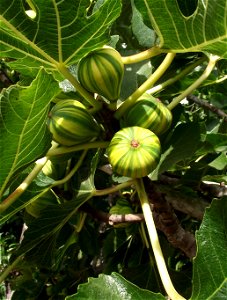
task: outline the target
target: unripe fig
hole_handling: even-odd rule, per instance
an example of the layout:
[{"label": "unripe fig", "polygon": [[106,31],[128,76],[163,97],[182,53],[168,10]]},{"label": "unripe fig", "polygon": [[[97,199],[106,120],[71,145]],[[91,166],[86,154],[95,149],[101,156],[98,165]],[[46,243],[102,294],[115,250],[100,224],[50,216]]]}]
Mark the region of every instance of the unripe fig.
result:
[{"label": "unripe fig", "polygon": [[116,133],[113,137],[108,147],[107,151],[110,163],[117,174],[129,177],[136,178],[144,177],[154,170],[158,163],[160,158],[161,150],[160,142],[157,136],[151,131],[147,129],[136,126],[124,128]]},{"label": "unripe fig", "polygon": [[87,90],[93,93],[96,93],[100,95],[105,97],[108,101],[115,101],[119,98],[121,85],[123,77],[124,71],[124,65],[122,61],[121,56],[118,51],[111,47],[104,46],[103,48],[95,50],[91,52],[80,61],[78,67],[78,78],[82,86]]},{"label": "unripe fig", "polygon": [[123,121],[124,126],[138,126],[149,129],[155,133],[155,134],[160,135],[167,131],[171,124],[172,120],[172,114],[170,110],[158,99],[149,94],[145,93],[138,99],[134,106],[130,108],[125,114]]},{"label": "unripe fig", "polygon": [[83,104],[76,100],[70,100],[72,99],[59,102],[53,107],[49,114],[48,127],[53,136],[54,140],[61,145],[70,146],[90,141],[95,138],[99,135],[101,129],[100,127],[93,117],[87,110]]}]

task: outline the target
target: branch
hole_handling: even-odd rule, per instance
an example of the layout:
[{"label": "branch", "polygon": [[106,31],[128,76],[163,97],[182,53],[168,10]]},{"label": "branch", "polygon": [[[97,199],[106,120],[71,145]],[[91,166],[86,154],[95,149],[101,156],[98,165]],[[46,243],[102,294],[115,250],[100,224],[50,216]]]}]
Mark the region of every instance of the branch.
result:
[{"label": "branch", "polygon": [[153,213],[157,222],[157,227],[161,229],[170,243],[175,247],[181,249],[189,258],[193,258],[196,254],[196,243],[194,235],[187,231],[183,229],[174,211],[170,205],[166,200],[164,194],[157,190],[157,189],[148,178],[144,179],[149,200],[153,205]]},{"label": "branch", "polygon": [[187,100],[191,101],[206,109],[207,109],[219,116],[220,118],[224,118],[224,121],[227,122],[227,114],[225,112],[209,103],[208,101],[205,101],[193,95],[188,95],[187,98]]},{"label": "branch", "polygon": [[223,183],[218,184],[214,182],[213,182],[203,181],[205,182],[201,182],[200,187],[201,191],[205,193],[212,197],[215,197],[220,198],[224,196],[227,196],[227,185],[226,185]]},{"label": "branch", "polygon": [[166,196],[165,197],[165,198],[168,202],[174,209],[190,216],[199,220],[202,220],[205,210],[210,204],[210,202],[204,200],[204,198],[198,196],[198,194],[193,195],[185,193],[173,188],[178,184],[179,184],[180,179],[170,177],[165,175],[161,175],[160,178],[160,182],[155,182],[153,183],[158,191]]},{"label": "branch", "polygon": [[[179,185],[180,179],[175,177],[171,177],[166,175],[160,175],[159,182],[153,182],[158,190],[165,195],[165,199],[171,204],[174,209],[183,213],[187,214],[195,219],[202,220],[205,210],[210,204],[210,202],[206,201],[201,197],[183,193],[174,188],[174,186]],[[209,185],[206,184],[207,188],[206,191],[209,191],[209,195],[215,197],[220,197],[220,195],[225,195],[227,192],[227,187],[220,187],[220,185],[216,184],[216,187],[211,190]],[[98,168],[110,176],[112,173],[112,167],[108,164]],[[204,187],[203,190],[200,186],[200,192],[203,191],[204,193]]]},{"label": "branch", "polygon": [[93,218],[103,222],[107,223],[112,226],[115,225],[122,223],[135,223],[140,222],[144,220],[144,218],[143,214],[110,214],[96,209],[87,203],[86,203],[80,207],[80,210],[87,213],[88,214]]}]

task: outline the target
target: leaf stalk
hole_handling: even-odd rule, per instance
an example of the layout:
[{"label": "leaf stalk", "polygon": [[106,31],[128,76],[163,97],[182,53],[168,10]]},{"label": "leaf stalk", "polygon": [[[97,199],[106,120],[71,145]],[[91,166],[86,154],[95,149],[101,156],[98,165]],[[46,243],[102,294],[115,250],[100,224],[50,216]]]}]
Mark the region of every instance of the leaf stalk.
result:
[{"label": "leaf stalk", "polygon": [[170,298],[170,299],[177,300],[185,300],[185,298],[180,295],[175,289],[173,285],[167,269],[166,265],[160,245],[158,236],[154,221],[153,216],[148,199],[144,186],[142,178],[136,180],[136,188],[140,201],[148,231],[149,236],[158,269],[161,280],[166,291],[166,292]]},{"label": "leaf stalk", "polygon": [[171,110],[177,105],[187,96],[190,94],[204,82],[208,77],[214,68],[216,64],[216,63],[220,58],[217,56],[211,55],[207,66],[203,73],[199,78],[178,96],[175,98],[173,100],[167,107]]},{"label": "leaf stalk", "polygon": [[63,146],[53,149],[51,149],[47,152],[47,156],[51,157],[64,154],[73,152],[87,149],[100,148],[105,148],[109,145],[109,141],[93,141],[95,142],[86,143],[73,146],[69,147],[65,147]]},{"label": "leaf stalk", "polygon": [[162,53],[161,49],[158,47],[153,47],[151,48],[133,55],[127,56],[122,56],[122,60],[124,64],[132,64],[137,63],[150,58],[158,55]]},{"label": "leaf stalk", "polygon": [[174,53],[168,53],[163,61],[153,74],[131,95],[129,96],[117,110],[115,114],[115,118],[120,119],[127,110],[136,102],[139,97],[152,87],[155,82],[161,77],[170,65],[172,62],[176,54]]},{"label": "leaf stalk", "polygon": [[174,83],[182,78],[186,75],[190,73],[193,69],[203,63],[207,58],[205,56],[203,57],[202,57],[193,63],[188,66],[180,72],[180,73],[173,77],[169,79],[164,82],[153,87],[148,91],[151,95],[152,94],[159,92],[163,90],[168,86]]},{"label": "leaf stalk", "polygon": [[0,210],[1,214],[3,212],[17,200],[24,192],[42,169],[47,162],[49,158],[50,157],[46,156],[36,161],[36,164],[32,171],[29,174],[19,186],[0,204]]},{"label": "leaf stalk", "polygon": [[15,269],[15,268],[20,262],[23,258],[23,255],[18,256],[9,266],[6,267],[6,268],[2,273],[0,276],[0,284],[5,280],[10,273],[11,272]]},{"label": "leaf stalk", "polygon": [[129,181],[121,183],[116,186],[108,188],[101,190],[96,190],[94,196],[102,196],[114,193],[120,190],[130,186],[133,184],[134,184],[134,180],[129,180]]}]

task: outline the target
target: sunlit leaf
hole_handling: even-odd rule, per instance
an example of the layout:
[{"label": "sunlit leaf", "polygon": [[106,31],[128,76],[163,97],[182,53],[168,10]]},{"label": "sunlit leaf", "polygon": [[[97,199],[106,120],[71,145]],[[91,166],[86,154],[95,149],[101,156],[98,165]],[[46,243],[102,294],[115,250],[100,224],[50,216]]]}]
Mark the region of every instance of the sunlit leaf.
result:
[{"label": "sunlit leaf", "polygon": [[51,138],[46,125],[46,120],[50,102],[60,90],[57,82],[53,79],[52,75],[48,74],[44,69],[41,69],[36,78],[29,87],[24,87],[12,86],[6,90],[3,90],[0,100],[0,151],[1,155],[0,168],[0,194],[4,191],[12,176],[19,170],[45,154],[50,147]]},{"label": "sunlit leaf", "polygon": [[[41,196],[42,196],[47,192],[48,192],[50,188],[49,188],[53,181],[52,179],[48,177],[43,175],[42,173],[43,172],[39,173],[37,177],[27,188],[24,193],[3,212],[1,214],[0,225],[7,221],[8,220],[17,213],[23,209],[28,205],[32,203]],[[9,193],[11,193],[18,187],[18,183],[21,183],[29,173],[32,169],[30,166],[29,168],[25,170],[25,174],[20,174],[16,179],[9,190]]]},{"label": "sunlit leaf", "polygon": [[87,11],[91,1],[85,0],[80,0],[76,1],[72,0],[55,1],[47,0],[36,0],[32,1],[36,14],[36,18],[30,18],[26,13],[24,5],[24,1],[13,0],[9,2],[8,0],[2,0],[0,7],[0,25],[1,57],[9,57],[17,59],[16,61],[11,63],[12,67],[27,75],[34,75],[41,64],[47,69],[52,71],[58,68],[58,63],[68,66],[76,62],[83,56],[93,49],[104,45],[108,40],[108,29],[112,22],[119,16],[121,9],[121,0],[106,0],[95,13],[88,16]]},{"label": "sunlit leaf", "polygon": [[223,58],[227,59],[227,32],[226,28],[227,10],[227,4],[226,0],[215,1],[211,0],[204,1],[202,0],[198,0],[198,5],[195,11],[189,16],[185,16],[181,11],[176,0],[135,0],[138,9],[142,14],[147,24],[152,25],[159,37],[159,47],[179,53],[186,52],[208,52],[219,56]]},{"label": "sunlit leaf", "polygon": [[153,293],[147,290],[144,290],[131,283],[125,279],[120,275],[116,273],[112,273],[111,275],[106,275],[102,274],[97,278],[89,278],[88,283],[82,284],[78,287],[78,292],[74,295],[66,297],[66,300],[80,300],[84,299],[91,300],[110,299],[119,300],[142,300],[146,299],[153,300],[163,300],[166,298],[160,294]]}]

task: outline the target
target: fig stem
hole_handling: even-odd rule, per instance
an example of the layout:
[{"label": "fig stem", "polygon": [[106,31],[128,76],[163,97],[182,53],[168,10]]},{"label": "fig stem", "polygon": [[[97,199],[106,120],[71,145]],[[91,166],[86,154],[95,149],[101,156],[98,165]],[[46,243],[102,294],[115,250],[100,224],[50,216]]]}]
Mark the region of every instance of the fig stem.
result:
[{"label": "fig stem", "polygon": [[[0,204],[0,210],[1,214],[3,212],[19,198],[25,191],[31,183],[34,180],[45,165],[51,156],[47,155],[46,156],[36,161],[33,169],[20,185]],[[89,148],[82,148],[81,150],[85,149],[82,154],[79,160],[75,166],[63,179],[56,181],[51,185],[47,188],[40,194],[38,196],[45,193],[49,190],[55,186],[62,184],[68,181],[77,170],[81,164]],[[49,151],[54,151],[56,146],[58,145],[54,145]],[[34,200],[37,198],[37,194],[36,196],[31,199],[35,198]]]},{"label": "fig stem", "polygon": [[112,187],[100,190],[96,190],[93,196],[102,196],[117,192],[118,191],[127,187],[132,186],[130,185],[134,184],[134,180],[129,180],[125,182],[124,182]]},{"label": "fig stem", "polygon": [[178,74],[176,76],[172,77],[164,82],[153,87],[150,90],[146,91],[150,94],[153,94],[159,92],[163,90],[168,86],[174,83],[182,78],[186,75],[190,73],[193,69],[201,64],[208,59],[206,58],[208,57],[204,56],[189,65]]},{"label": "fig stem", "polygon": [[35,165],[33,169],[20,185],[0,204],[0,210],[1,214],[3,212],[19,198],[25,191],[38,174],[42,169],[47,162],[49,158],[49,157],[46,156],[36,161]]},{"label": "fig stem", "polygon": [[0,285],[7,277],[15,268],[18,264],[23,259],[23,255],[21,255],[17,257],[11,264],[7,266],[5,270],[4,270],[0,276]]},{"label": "fig stem", "polygon": [[73,146],[69,147],[63,146],[53,149],[51,148],[47,153],[48,156],[51,157],[59,155],[73,152],[87,149],[100,148],[105,148],[109,145],[109,141],[93,141],[95,142],[83,143],[85,144],[80,144]]},{"label": "fig stem", "polygon": [[177,97],[173,99],[173,101],[167,106],[169,110],[171,110],[177,105],[187,96],[190,94],[197,88],[202,84],[202,82],[206,80],[214,68],[216,64],[216,62],[221,58],[218,56],[214,55],[210,55],[209,59],[208,64],[202,75],[195,81],[185,90],[178,96]]},{"label": "fig stem", "polygon": [[122,56],[122,60],[124,64],[132,64],[137,63],[150,58],[158,55],[162,53],[162,50],[158,47],[155,46],[139,53],[128,56]]},{"label": "fig stem", "polygon": [[185,298],[178,293],[175,289],[173,285],[167,269],[166,265],[160,245],[158,236],[154,221],[153,216],[148,199],[144,186],[143,179],[139,178],[140,179],[136,179],[136,188],[141,204],[142,209],[144,216],[150,240],[154,254],[160,277],[166,292],[170,299],[179,300],[185,300]]},{"label": "fig stem", "polygon": [[120,119],[129,108],[135,103],[137,99],[149,89],[153,86],[153,85],[164,73],[170,65],[172,62],[176,54],[174,53],[168,53],[163,61],[152,75],[136,90],[133,94],[129,96],[117,110],[114,115],[116,119]]}]

